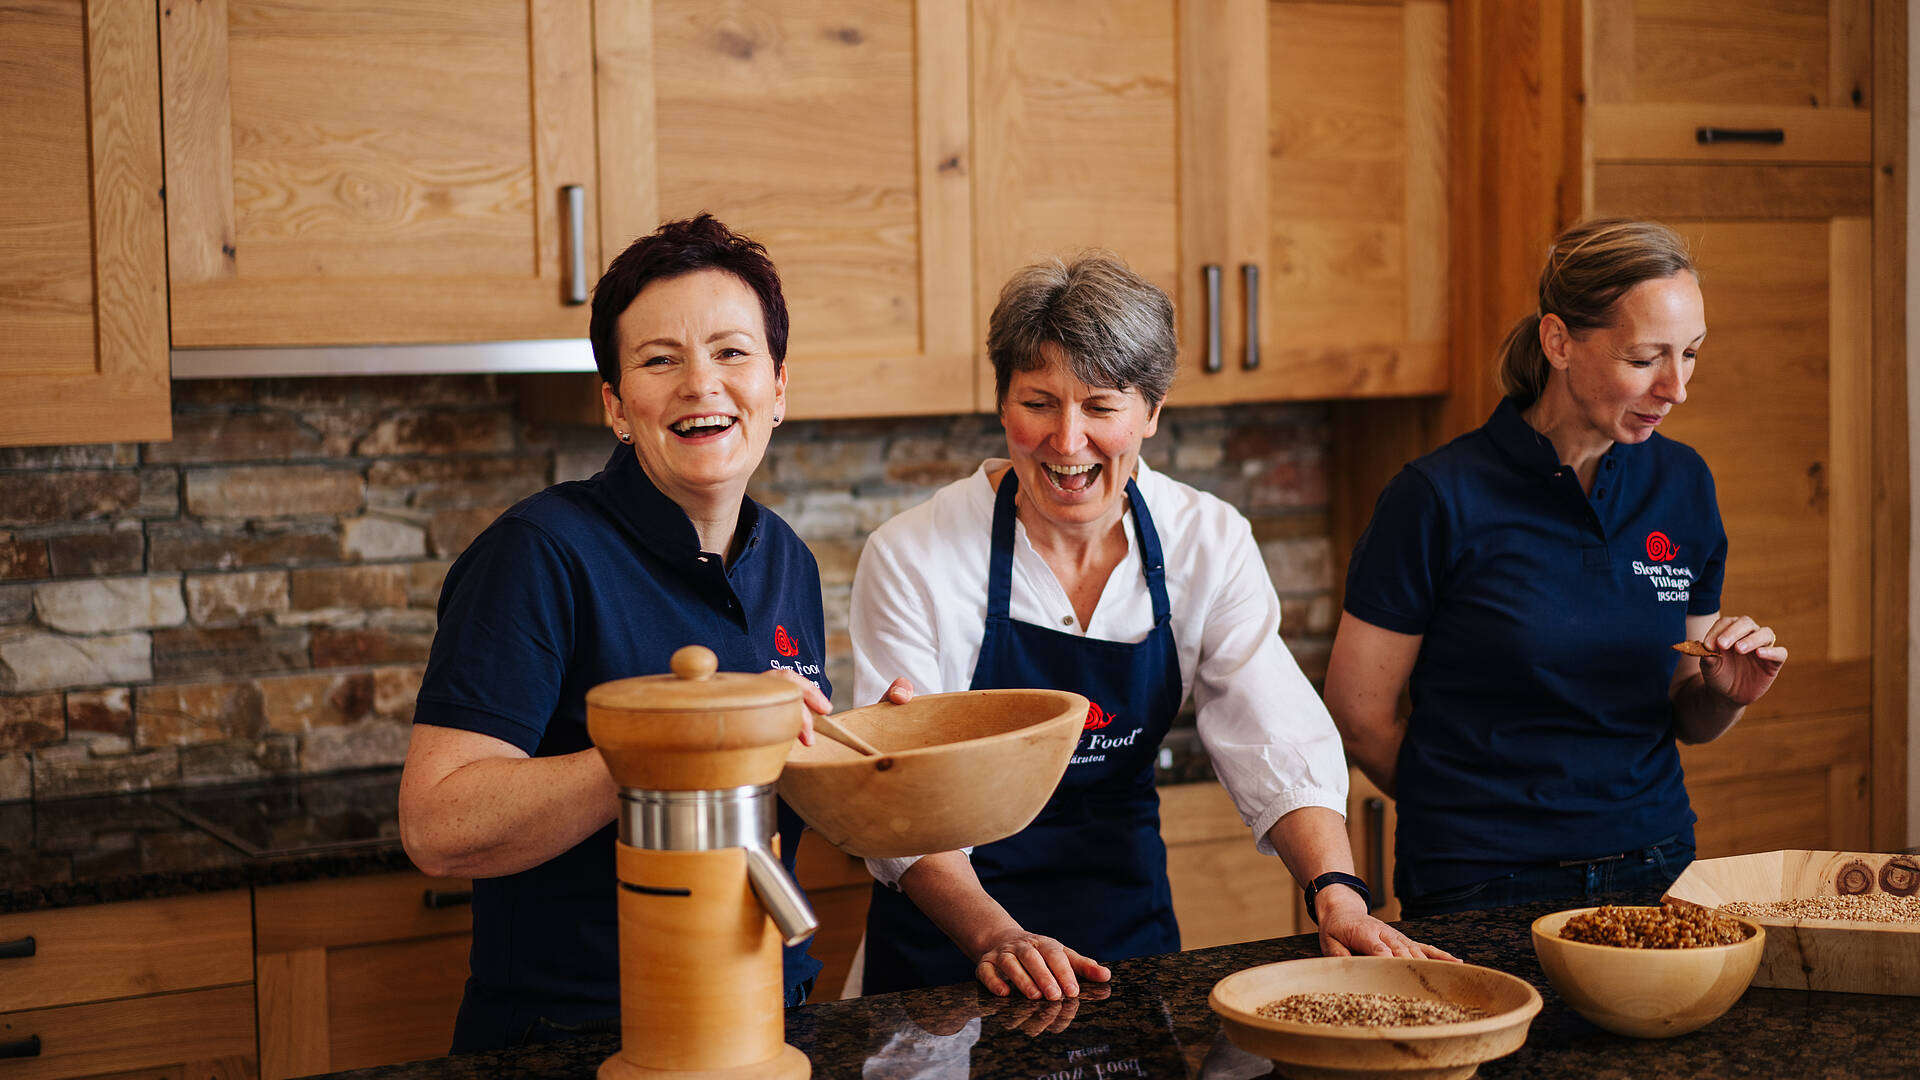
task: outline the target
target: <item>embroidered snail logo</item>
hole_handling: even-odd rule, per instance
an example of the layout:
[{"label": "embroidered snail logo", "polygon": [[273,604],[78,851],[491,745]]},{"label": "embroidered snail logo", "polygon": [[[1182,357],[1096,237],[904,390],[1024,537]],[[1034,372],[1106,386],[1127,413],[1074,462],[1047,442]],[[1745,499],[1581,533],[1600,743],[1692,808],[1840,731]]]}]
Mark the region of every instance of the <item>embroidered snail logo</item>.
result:
[{"label": "embroidered snail logo", "polygon": [[792,657],[797,655],[799,651],[798,647],[785,629],[783,625],[777,625],[774,644],[777,653],[786,657]]},{"label": "embroidered snail logo", "polygon": [[1087,718],[1084,724],[1083,731],[1098,731],[1110,725],[1115,718],[1106,712],[1096,703],[1090,701]]},{"label": "embroidered snail logo", "polygon": [[1673,544],[1665,533],[1657,530],[1649,533],[1646,539],[1646,550],[1648,558],[1655,562],[1665,562],[1676,557],[1678,549],[1677,545]]}]

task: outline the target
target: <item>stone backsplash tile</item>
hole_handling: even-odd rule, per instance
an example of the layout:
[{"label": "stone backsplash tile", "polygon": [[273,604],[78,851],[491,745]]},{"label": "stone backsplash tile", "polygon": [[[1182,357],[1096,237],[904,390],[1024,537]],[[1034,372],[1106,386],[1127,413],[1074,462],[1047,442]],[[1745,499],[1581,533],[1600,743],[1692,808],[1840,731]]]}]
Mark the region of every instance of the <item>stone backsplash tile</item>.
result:
[{"label": "stone backsplash tile", "polygon": [[[403,756],[442,581],[451,562],[504,508],[552,483],[597,473],[616,445],[603,427],[544,427],[515,419],[511,383],[485,376],[186,381],[174,385],[174,438],[166,443],[0,449],[0,718],[0,802],[393,764]],[[814,550],[822,575],[836,708],[854,706],[846,626],[849,589],[863,541],[873,527],[1005,451],[1005,435],[992,415],[787,422],[775,436],[749,493],[781,513]],[[1143,456],[1152,466],[1230,501],[1248,514],[1284,607],[1283,635],[1313,677],[1322,672],[1334,622],[1326,516],[1327,408],[1292,404],[1167,409]]]}]

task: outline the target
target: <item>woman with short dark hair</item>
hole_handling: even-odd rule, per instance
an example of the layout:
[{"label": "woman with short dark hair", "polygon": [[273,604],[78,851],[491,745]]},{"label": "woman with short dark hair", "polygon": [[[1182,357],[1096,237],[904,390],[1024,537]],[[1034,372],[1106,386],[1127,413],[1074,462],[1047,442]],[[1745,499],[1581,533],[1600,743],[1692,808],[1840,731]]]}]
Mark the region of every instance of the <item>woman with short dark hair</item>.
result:
[{"label": "woman with short dark hair", "polygon": [[1006,284],[991,318],[988,345],[1009,452],[880,527],[868,541],[855,576],[850,623],[858,695],[876,694],[899,674],[921,692],[1037,686],[1082,692],[1092,703],[1081,742],[1048,804],[1024,832],[971,851],[868,863],[878,880],[869,909],[863,989],[869,993],[977,979],[991,991],[1054,999],[1075,994],[1082,979],[1105,981],[1108,961],[1178,950],[1154,780],[1155,752],[1190,691],[1196,704],[1198,732],[1260,850],[1280,856],[1298,880],[1312,883],[1309,904],[1327,951],[1444,957],[1369,916],[1364,883],[1355,877],[1343,817],[1348,777],[1337,734],[1319,699],[1278,636],[1280,606],[1247,521],[1227,503],[1150,470],[1139,458],[1143,440],[1154,433],[1175,369],[1176,342],[1169,298],[1108,254],[1025,267]]},{"label": "woman with short dark hair", "polygon": [[[586,732],[584,695],[602,681],[666,672],[674,649],[696,642],[714,649],[724,670],[769,671],[796,680],[813,712],[828,712],[822,601],[816,562],[785,522],[744,495],[785,407],[787,316],[777,273],[763,248],[704,214],[664,225],[616,257],[595,290],[590,332],[616,445],[603,471],[588,480],[558,484],[513,506],[474,540],[447,573],[400,789],[400,834],[409,856],[427,874],[474,878],[472,967],[453,1038],[456,1052],[563,1039],[586,1031],[618,1029],[619,985],[614,853],[618,789]],[[821,966],[800,946],[786,951],[787,1002],[798,1005]],[[780,804],[781,851],[790,871],[802,823]]]},{"label": "woman with short dark hair", "polygon": [[[1610,218],[1576,225],[1555,239],[1539,279],[1537,309],[1519,319],[1502,348],[1499,377],[1507,395],[1484,426],[1409,464],[1385,489],[1355,550],[1326,683],[1326,700],[1355,764],[1398,801],[1396,888],[1406,916],[1547,900],[1581,901],[1618,889],[1665,887],[1694,857],[1693,821],[1674,740],[1697,743],[1720,737],[1767,690],[1787,657],[1770,628],[1719,612],[1727,544],[1709,470],[1698,454],[1655,430],[1682,401],[1707,329],[1698,275],[1683,239],[1657,223]],[[1675,652],[1683,641],[1704,642],[1705,658]],[[1412,716],[1396,715],[1402,688],[1411,689]]]}]

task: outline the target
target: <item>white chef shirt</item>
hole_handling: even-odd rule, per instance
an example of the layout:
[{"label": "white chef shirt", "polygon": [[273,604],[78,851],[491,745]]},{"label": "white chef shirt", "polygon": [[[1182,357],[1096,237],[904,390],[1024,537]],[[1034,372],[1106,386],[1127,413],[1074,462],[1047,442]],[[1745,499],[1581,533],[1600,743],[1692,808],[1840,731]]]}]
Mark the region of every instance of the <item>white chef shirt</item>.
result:
[{"label": "white chef shirt", "polygon": [[[1141,462],[1135,479],[1161,540],[1183,693],[1194,695],[1199,735],[1220,778],[1263,854],[1275,854],[1266,833],[1285,814],[1305,806],[1324,806],[1344,815],[1349,777],[1340,738],[1323,703],[1279,637],[1281,608],[1247,520],[1225,501],[1159,474]],[[919,694],[968,690],[983,638],[995,492],[987,476],[1010,463],[990,458],[979,470],[886,522],[868,538],[854,577],[850,618],[856,701],[878,701],[894,678],[905,676]],[[1087,627],[1078,626],[1070,600],[1018,521],[1015,526],[1010,617],[1018,621],[1103,640],[1138,642],[1153,629],[1152,605],[1142,569],[1133,515],[1123,515],[1128,551],[1109,577]],[[892,886],[915,859],[867,860],[875,878]]]}]

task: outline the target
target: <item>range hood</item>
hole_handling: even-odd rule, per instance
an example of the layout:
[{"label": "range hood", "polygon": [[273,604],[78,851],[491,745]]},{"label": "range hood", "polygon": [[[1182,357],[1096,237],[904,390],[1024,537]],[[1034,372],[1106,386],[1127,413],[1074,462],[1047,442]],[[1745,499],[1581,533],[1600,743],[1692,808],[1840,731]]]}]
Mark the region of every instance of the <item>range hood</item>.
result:
[{"label": "range hood", "polygon": [[173,379],[482,373],[596,372],[589,339],[563,339],[449,344],[377,345],[306,347],[170,349]]}]

